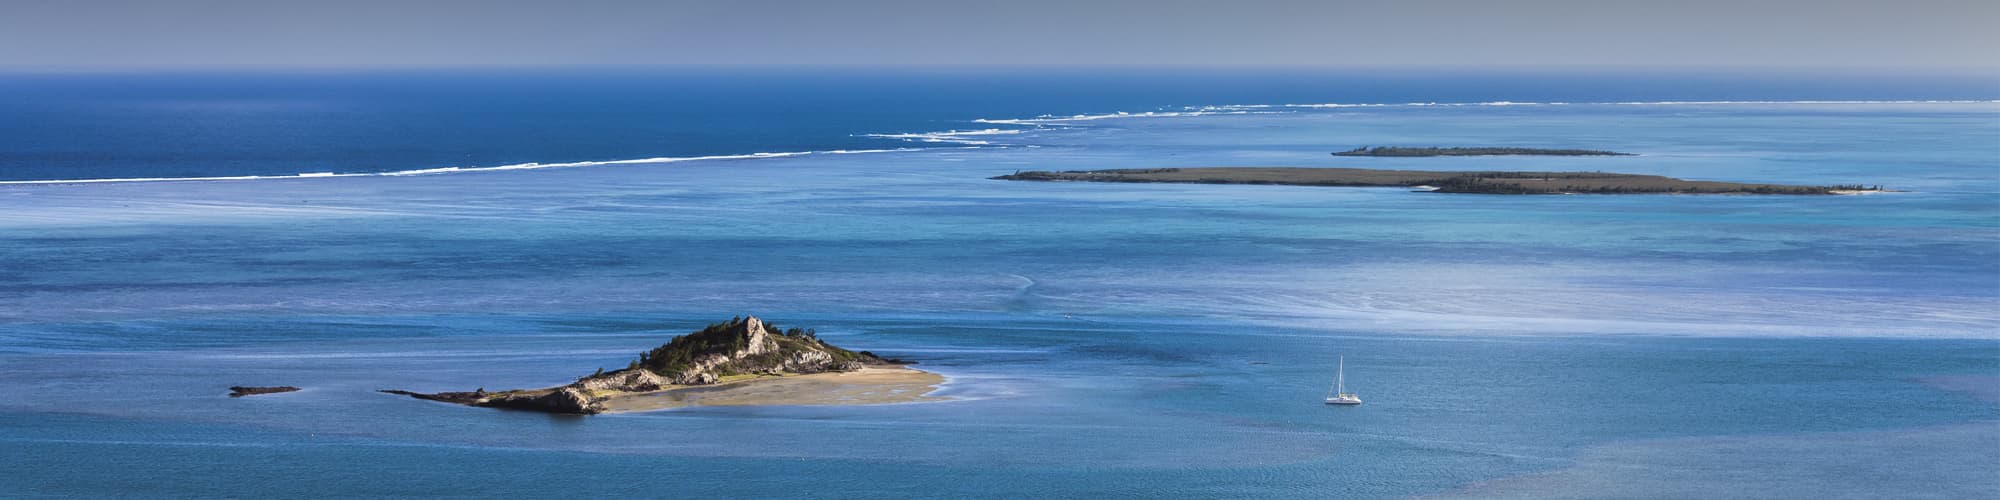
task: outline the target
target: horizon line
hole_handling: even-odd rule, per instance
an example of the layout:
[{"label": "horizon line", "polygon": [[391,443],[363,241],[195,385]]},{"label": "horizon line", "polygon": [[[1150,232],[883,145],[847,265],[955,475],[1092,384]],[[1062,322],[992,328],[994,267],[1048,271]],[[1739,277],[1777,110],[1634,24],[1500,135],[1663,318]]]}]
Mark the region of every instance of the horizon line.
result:
[{"label": "horizon line", "polygon": [[1935,76],[1988,77],[2000,86],[2000,66],[1853,66],[1736,64],[1696,65],[1669,64],[1661,65],[1545,64],[1527,65],[1343,64],[1105,64],[1065,63],[623,63],[473,64],[362,64],[358,65],[204,64],[80,65],[0,65],[0,74],[146,74],[263,72],[272,73],[353,73],[425,71],[622,70],[801,70],[976,71],[998,71],[1027,69],[1061,71],[1302,71],[1366,71],[1527,73],[1644,73],[1743,74],[1838,74],[1882,76],[1897,74]]}]

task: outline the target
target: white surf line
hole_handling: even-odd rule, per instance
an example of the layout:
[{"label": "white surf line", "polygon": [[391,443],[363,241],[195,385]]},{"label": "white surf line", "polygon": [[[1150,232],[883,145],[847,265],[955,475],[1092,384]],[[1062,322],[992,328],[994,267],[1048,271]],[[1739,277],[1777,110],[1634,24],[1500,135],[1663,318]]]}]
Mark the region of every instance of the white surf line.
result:
[{"label": "white surf line", "polygon": [[1266,111],[1257,111],[1246,109],[1231,109],[1227,110],[1217,109],[1207,110],[1198,109],[1186,111],[1165,111],[1121,112],[1098,114],[1081,114],[1066,116],[1044,115],[1032,118],[1003,119],[981,118],[973,120],[974,123],[1007,125],[1038,125],[1054,123],[1066,123],[1115,119],[1192,117],[1218,115],[1276,114],[1280,112]]},{"label": "white surf line", "polygon": [[1896,104],[1987,104],[2000,103],[2000,100],[1757,100],[1665,101],[1613,101],[1591,102],[1533,101],[1504,101],[1462,102],[1355,103],[1285,104],[1228,105],[1206,106],[1194,109],[1228,110],[1233,109],[1271,109],[1275,108],[1302,109],[1372,108],[1383,107],[1494,107],[1517,106],[1662,106],[1685,105],[1708,106],[1743,105],[1873,105]]},{"label": "white surf line", "polygon": [[979,149],[983,146],[946,148],[906,148],[757,153],[734,155],[719,155],[688,157],[661,157],[637,159],[551,163],[527,163],[482,167],[444,167],[381,172],[359,172],[351,173],[313,172],[285,175],[259,175],[237,176],[117,178],[97,179],[26,180],[0,181],[0,185],[40,185],[231,181],[368,177],[398,177],[466,173],[624,165],[652,164],[728,160],[748,160],[818,155],[872,154],[957,149]]},{"label": "white surf line", "polygon": [[1019,129],[1010,129],[988,128],[977,130],[953,130],[938,132],[897,133],[871,133],[854,135],[858,137],[901,140],[907,142],[946,143],[976,145],[991,145],[992,141],[981,139],[972,139],[966,137],[976,137],[1019,134],[1026,131]]},{"label": "white surf line", "polygon": [[1999,100],[1799,100],[1631,101],[1575,102],[1551,101],[1502,101],[1461,102],[1348,103],[1231,104],[1221,105],[1186,106],[1177,111],[1162,110],[1138,112],[1120,112],[1063,116],[1043,115],[1030,118],[983,118],[971,120],[975,123],[1003,125],[1034,126],[1117,119],[1194,117],[1220,115],[1269,114],[1285,114],[1307,109],[1431,107],[1576,106],[1666,106],[1679,105],[1702,106],[1737,105],[1872,105],[1895,104],[1996,104]]}]

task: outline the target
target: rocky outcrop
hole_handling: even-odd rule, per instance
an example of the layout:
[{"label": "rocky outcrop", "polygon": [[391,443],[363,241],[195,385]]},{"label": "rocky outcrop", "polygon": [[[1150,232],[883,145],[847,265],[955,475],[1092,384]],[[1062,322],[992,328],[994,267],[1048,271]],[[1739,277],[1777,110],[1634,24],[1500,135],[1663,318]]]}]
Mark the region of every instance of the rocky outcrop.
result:
[{"label": "rocky outcrop", "polygon": [[824,351],[808,350],[796,351],[783,362],[779,369],[784,372],[805,374],[831,372],[842,372],[858,370],[867,365],[863,360],[872,361],[876,364],[894,364],[866,354],[856,353],[858,359],[841,360]]},{"label": "rocky outcrop", "polygon": [[779,348],[769,336],[776,331],[775,327],[767,324],[752,315],[744,319],[740,328],[735,329],[745,336],[747,347],[731,354],[732,358],[742,358],[752,355],[775,351]]},{"label": "rocky outcrop", "polygon": [[780,370],[798,373],[816,373],[829,370],[826,368],[838,368],[832,357],[824,351],[810,350],[795,351],[785,358],[779,368]]},{"label": "rocky outcrop", "polygon": [[567,386],[545,391],[533,391],[541,394],[517,394],[495,397],[475,404],[479,406],[528,410],[554,413],[579,414],[595,414],[604,411],[603,405],[587,392],[576,387]]},{"label": "rocky outcrop", "polygon": [[696,332],[676,337],[668,343],[647,352],[625,369],[588,376],[564,386],[534,390],[421,393],[396,390],[379,391],[417,398],[472,406],[519,409],[554,413],[591,414],[605,411],[601,399],[617,394],[658,391],[675,386],[713,385],[727,376],[803,374],[854,371],[869,365],[908,364],[900,361],[888,361],[867,352],[853,352],[820,341],[813,330],[792,329],[783,331],[753,316],[715,324]]},{"label": "rocky outcrop", "polygon": [[298,391],[302,388],[290,386],[233,386],[229,388],[231,392],[228,396],[233,398],[254,395],[272,394]]},{"label": "rocky outcrop", "polygon": [[473,392],[455,392],[421,393],[403,390],[383,389],[376,392],[407,396],[418,399],[450,403],[476,406],[487,399],[489,395],[483,391]]},{"label": "rocky outcrop", "polygon": [[[766,330],[768,326],[758,318],[753,316],[725,324],[727,328],[718,332],[711,332],[714,326],[693,335],[716,334],[736,348],[719,352],[697,352],[691,354],[692,362],[683,366],[665,366],[674,383],[684,385],[703,385],[715,383],[720,378],[715,374],[722,369],[726,365],[754,356],[776,351],[780,349]],[[671,343],[654,351],[670,351],[675,343]],[[677,337],[674,342],[680,342],[684,337]],[[649,357],[658,356],[649,352]]]},{"label": "rocky outcrop", "polygon": [[481,407],[502,408],[569,414],[595,414],[604,411],[602,404],[588,392],[574,386],[565,386],[557,388],[489,393],[483,391],[460,392],[421,393],[399,390],[381,390],[377,392],[408,396],[418,399]]},{"label": "rocky outcrop", "polygon": [[707,372],[690,371],[677,375],[675,379],[675,383],[681,385],[705,385],[717,383],[721,378],[713,373]]},{"label": "rocky outcrop", "polygon": [[673,341],[642,356],[637,368],[659,373],[678,385],[702,385],[714,383],[725,376],[748,374],[818,373],[856,370],[868,364],[890,364],[872,354],[849,351],[820,341],[812,330],[791,329],[783,331],[753,316],[712,325],[699,332],[677,337]]},{"label": "rocky outcrop", "polygon": [[603,391],[642,392],[660,390],[671,382],[651,372],[641,369],[628,369],[582,378],[572,385],[586,391]]}]

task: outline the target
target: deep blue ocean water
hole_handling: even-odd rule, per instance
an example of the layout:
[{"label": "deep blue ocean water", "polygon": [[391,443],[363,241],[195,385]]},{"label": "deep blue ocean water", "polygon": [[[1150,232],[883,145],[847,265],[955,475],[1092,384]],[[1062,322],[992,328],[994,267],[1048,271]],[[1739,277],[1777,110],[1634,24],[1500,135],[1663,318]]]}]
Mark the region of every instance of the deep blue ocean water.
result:
[{"label": "deep blue ocean water", "polygon": [[1980,100],[2000,93],[1994,78],[1962,75],[1895,75],[1624,72],[1620,73],[1270,69],[1245,71],[1149,69],[1114,71],[1052,68],[997,69],[951,68],[730,68],[551,70],[445,70],[63,74],[0,74],[0,180],[190,177],[345,172],[380,172],[435,168],[919,146],[865,135],[986,129],[971,119],[1180,110],[1189,106],[1245,104],[1543,101],[1605,102],[1671,100]]},{"label": "deep blue ocean water", "polygon": [[[1515,496],[1993,497],[2000,485],[2000,155],[2000,88],[1991,80],[1826,75],[1264,72],[713,69],[671,71],[16,75],[0,80],[0,285],[0,494],[112,496],[599,495],[765,497],[1113,496],[1122,497]],[[545,386],[609,365],[702,324],[746,313],[817,330],[838,344],[916,360],[949,378],[944,403],[858,407],[713,408],[575,418],[451,407],[371,392]],[[1621,171],[1729,181],[1880,184],[1902,192],[1860,196],[1458,196],[1363,188],[1025,183],[986,180],[1015,170],[1219,165]],[[1478,145],[1612,149],[1640,156],[1600,158],[1333,158],[1326,153],[1362,145]],[[1340,409],[1319,404],[1339,356],[1368,405]],[[229,400],[228,385],[306,386],[298,393]],[[286,176],[279,179],[85,183],[44,180]],[[373,174],[532,164],[575,166],[403,175]],[[762,158],[670,159],[800,152]]]}]

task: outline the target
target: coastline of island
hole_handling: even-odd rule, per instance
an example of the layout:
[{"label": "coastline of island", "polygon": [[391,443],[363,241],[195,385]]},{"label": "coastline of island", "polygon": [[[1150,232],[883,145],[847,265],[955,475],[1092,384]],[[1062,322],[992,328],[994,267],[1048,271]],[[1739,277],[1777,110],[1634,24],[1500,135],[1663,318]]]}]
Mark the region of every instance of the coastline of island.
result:
[{"label": "coastline of island", "polygon": [[1439,193],[1534,195],[1541,194],[1723,194],[1832,195],[1886,192],[1881,186],[1851,185],[1831,185],[1819,186],[1684,180],[1666,176],[1596,172],[1464,171],[1430,171],[1305,167],[1192,167],[1188,168],[1120,169],[1065,171],[1022,171],[989,178],[998,180],[1057,182],[1187,183],[1198,184],[1256,184],[1341,187],[1399,187]]},{"label": "coastline of island", "polygon": [[789,405],[865,405],[945,400],[930,394],[946,381],[944,376],[908,367],[915,362],[880,357],[868,351],[849,351],[821,341],[812,330],[794,328],[782,331],[752,315],[710,325],[700,331],[674,337],[669,343],[643,353],[624,369],[598,372],[565,385],[536,389],[426,393],[388,389],[379,392],[468,406],[513,409],[581,415],[659,410],[695,406]]},{"label": "coastline of island", "polygon": [[757,375],[738,380],[724,381],[710,386],[680,386],[654,391],[617,394],[603,399],[604,413],[643,412],[697,406],[760,406],[773,405],[806,406],[895,404],[946,400],[947,398],[929,395],[948,380],[941,375],[904,366],[868,366],[852,371],[809,374]]}]

